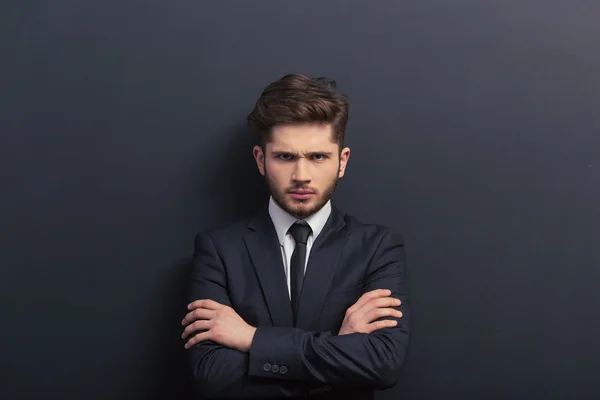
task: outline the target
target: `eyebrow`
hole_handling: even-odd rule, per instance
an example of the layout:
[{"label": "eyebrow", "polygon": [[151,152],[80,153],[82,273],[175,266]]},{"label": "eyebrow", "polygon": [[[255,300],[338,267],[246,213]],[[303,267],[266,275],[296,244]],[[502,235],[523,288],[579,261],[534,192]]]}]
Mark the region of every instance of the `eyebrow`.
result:
[{"label": "eyebrow", "polygon": [[[305,155],[310,155],[321,154],[325,155],[330,156],[334,153],[330,151],[307,151],[309,152],[304,152]],[[297,156],[301,153],[287,150],[281,150],[277,149],[272,151],[274,154],[278,154],[285,153]]]}]

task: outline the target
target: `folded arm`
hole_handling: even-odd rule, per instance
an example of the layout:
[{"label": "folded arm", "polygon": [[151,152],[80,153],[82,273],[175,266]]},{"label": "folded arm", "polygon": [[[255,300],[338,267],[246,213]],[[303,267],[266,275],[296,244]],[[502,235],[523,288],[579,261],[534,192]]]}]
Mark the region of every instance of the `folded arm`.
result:
[{"label": "folded arm", "polygon": [[[324,384],[335,385],[369,387],[379,389],[390,387],[397,381],[408,343],[409,323],[409,313],[406,295],[406,272],[403,242],[400,236],[385,234],[367,270],[365,291],[381,288],[390,289],[393,297],[399,298],[403,302],[399,308],[405,316],[397,321],[398,325],[367,334],[362,333],[334,336],[329,333],[310,332],[297,328],[258,326],[249,353],[237,351],[211,341],[200,342],[189,350],[191,365],[196,386],[200,392],[209,397],[251,396],[256,393],[265,396],[285,396],[306,394],[306,383],[311,382],[313,387],[320,387]],[[206,235],[197,235],[191,280],[190,301],[207,298],[231,307],[231,300],[228,294],[225,269],[211,239]],[[285,366],[286,373],[273,373],[272,365]]]},{"label": "folded arm", "polygon": [[[406,271],[403,241],[400,236],[389,233],[383,237],[368,269],[365,291],[381,288],[390,289],[393,297],[401,299],[402,304],[397,308],[403,312],[403,318],[394,318],[397,322],[396,326],[382,329],[368,334],[362,333],[334,336],[328,333],[316,333],[288,327],[257,327],[249,353],[249,376],[285,380],[311,381],[335,385],[370,387],[374,389],[383,389],[391,387],[397,382],[407,349],[409,336],[409,312],[406,291]],[[264,364],[285,366],[287,370],[285,375],[265,371]]]},{"label": "folded arm", "polygon": [[[250,376],[248,373],[249,357],[248,353],[229,348],[212,341],[202,341],[190,348],[188,352],[194,383],[198,393],[203,397],[210,398],[253,397],[257,396],[268,397],[281,397],[301,395],[306,394],[306,386],[293,382],[275,382],[265,378]],[[212,241],[208,235],[202,234],[196,237],[191,277],[191,283],[189,297],[190,302],[200,299],[211,299],[219,303],[231,307],[231,300],[228,293],[226,273],[216,249]]]}]

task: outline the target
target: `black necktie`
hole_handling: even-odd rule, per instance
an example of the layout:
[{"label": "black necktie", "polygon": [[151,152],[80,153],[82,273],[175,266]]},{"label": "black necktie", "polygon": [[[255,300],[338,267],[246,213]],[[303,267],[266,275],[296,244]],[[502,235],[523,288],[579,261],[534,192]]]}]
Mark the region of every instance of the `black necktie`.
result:
[{"label": "black necktie", "polygon": [[296,320],[300,295],[302,288],[307,252],[307,241],[312,229],[307,224],[296,223],[290,227],[289,231],[296,243],[291,259],[290,277],[291,287],[291,301],[294,326],[296,325]]}]

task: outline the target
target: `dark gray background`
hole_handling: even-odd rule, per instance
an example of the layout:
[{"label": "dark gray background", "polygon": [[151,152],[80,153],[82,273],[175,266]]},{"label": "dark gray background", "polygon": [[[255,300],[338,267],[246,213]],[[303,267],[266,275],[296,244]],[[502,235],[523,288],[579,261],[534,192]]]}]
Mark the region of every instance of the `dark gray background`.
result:
[{"label": "dark gray background", "polygon": [[333,77],[352,102],[347,143],[353,150],[347,173],[335,197],[337,206],[365,221],[395,226],[406,237],[415,325],[409,355],[399,385],[379,397],[389,399],[591,399],[600,396],[599,324],[600,240],[600,3],[596,1],[497,0],[493,1],[188,1],[80,0],[2,2],[1,113],[0,137],[1,311],[0,397],[4,400],[46,398],[79,399],[184,399],[188,390],[179,323],[183,310],[186,257],[191,254],[195,231],[239,217],[261,202],[264,187],[250,155],[254,137],[244,127],[244,120],[265,85],[289,72]]}]

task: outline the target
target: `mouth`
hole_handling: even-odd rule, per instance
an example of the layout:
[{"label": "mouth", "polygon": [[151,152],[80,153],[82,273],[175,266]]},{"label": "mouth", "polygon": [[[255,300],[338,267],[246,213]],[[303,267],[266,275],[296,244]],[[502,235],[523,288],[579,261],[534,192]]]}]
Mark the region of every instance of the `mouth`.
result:
[{"label": "mouth", "polygon": [[296,200],[306,200],[312,198],[315,194],[316,193],[310,190],[293,190],[289,192],[291,197]]}]

